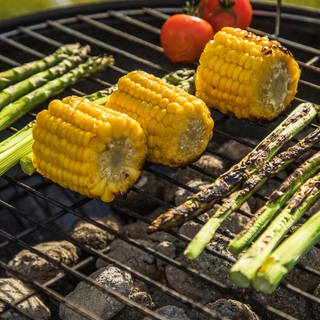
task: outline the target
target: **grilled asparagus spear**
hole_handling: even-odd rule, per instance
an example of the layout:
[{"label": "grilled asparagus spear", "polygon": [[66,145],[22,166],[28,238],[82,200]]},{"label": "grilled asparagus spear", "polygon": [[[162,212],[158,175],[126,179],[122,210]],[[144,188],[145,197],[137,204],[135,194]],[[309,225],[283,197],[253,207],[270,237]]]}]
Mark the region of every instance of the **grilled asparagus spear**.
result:
[{"label": "grilled asparagus spear", "polygon": [[19,159],[32,151],[32,145],[33,141],[32,134],[32,128],[35,122],[34,120],[13,135],[8,138],[0,143],[0,176],[19,162]]},{"label": "grilled asparagus spear", "polygon": [[299,189],[288,202],[286,206],[277,216],[268,227],[241,258],[237,261],[231,269],[230,273],[232,281],[237,285],[241,287],[248,287],[250,283],[254,281],[258,269],[265,263],[273,249],[277,246],[289,230],[302,216],[320,197],[320,172],[313,177],[307,180]]},{"label": "grilled asparagus spear", "polygon": [[[25,79],[34,74],[45,70],[57,64],[72,55],[77,54],[80,49],[80,44],[70,44],[72,45],[67,45],[60,48],[54,53],[39,60],[30,62],[20,66],[1,72],[0,73],[0,91],[7,87],[20,81]],[[90,47],[86,46],[86,51],[88,51]]]},{"label": "grilled asparagus spear", "polygon": [[50,97],[59,93],[69,86],[80,80],[78,79],[103,69],[114,62],[112,57],[89,57],[86,61],[62,76],[47,83],[24,96],[12,103],[4,107],[0,112],[0,130],[7,128],[11,124],[33,108],[46,100]]},{"label": "grilled asparagus spear", "polygon": [[301,257],[320,241],[320,211],[319,211],[311,217],[296,231],[291,235],[274,251],[271,254],[259,270],[253,284],[255,288],[264,293],[271,293],[276,289],[283,278],[294,266]]},{"label": "grilled asparagus spear", "polygon": [[68,71],[73,68],[83,60],[83,55],[74,55],[66,58],[58,64],[46,70],[36,74],[24,80],[10,86],[4,89],[0,93],[0,110],[5,106],[26,94],[45,84],[51,80],[55,79],[61,76]]},{"label": "grilled asparagus spear", "polygon": [[264,163],[274,156],[282,146],[312,121],[320,110],[320,106],[308,103],[301,104],[281,123],[244,158],[237,164],[232,167],[218,178],[207,188],[199,192],[182,204],[163,213],[152,222],[148,229],[149,233],[159,230],[166,230],[181,225],[185,222],[211,209],[216,201],[223,198],[238,186],[240,182],[246,179],[254,172],[258,169],[262,167]]},{"label": "grilled asparagus spear", "polygon": [[32,160],[32,151],[21,158],[20,159],[20,166],[23,172],[29,176],[33,175],[36,171],[36,170],[34,167]]},{"label": "grilled asparagus spear", "polygon": [[229,249],[234,253],[240,253],[245,248],[249,246],[252,241],[256,239],[258,235],[262,232],[265,227],[271,220],[275,214],[297,190],[302,184],[319,170],[320,166],[320,152],[317,152],[294,171],[271,195],[269,200],[256,212],[254,217],[250,220],[241,233],[234,238],[229,245]]},{"label": "grilled asparagus spear", "polygon": [[317,128],[298,143],[279,154],[269,161],[265,163],[263,167],[257,171],[245,181],[241,189],[234,192],[224,199],[222,204],[219,208],[208,221],[200,230],[192,240],[185,251],[185,255],[190,259],[194,259],[198,257],[212,238],[218,228],[221,224],[230,214],[236,210],[257,190],[263,186],[269,177],[273,176],[282,170],[314,145],[320,141],[320,128]]}]

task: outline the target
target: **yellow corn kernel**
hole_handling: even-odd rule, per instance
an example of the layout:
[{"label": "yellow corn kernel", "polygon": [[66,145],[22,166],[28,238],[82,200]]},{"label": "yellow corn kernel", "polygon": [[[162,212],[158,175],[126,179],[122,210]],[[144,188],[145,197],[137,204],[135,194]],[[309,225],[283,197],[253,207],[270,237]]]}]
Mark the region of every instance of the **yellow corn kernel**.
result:
[{"label": "yellow corn kernel", "polygon": [[154,162],[171,166],[177,166],[191,162],[198,158],[205,149],[212,136],[213,122],[209,110],[203,101],[174,86],[168,84],[156,77],[143,71],[132,71],[118,80],[118,90],[113,93],[107,103],[106,106],[117,111],[126,113],[139,122],[145,133],[148,138],[148,160]]},{"label": "yellow corn kernel", "polygon": [[291,53],[278,42],[264,37],[260,37],[248,31],[230,27],[226,27],[215,34],[213,41],[208,42],[200,58],[200,64],[197,69],[195,87],[196,85],[196,96],[204,100],[207,105],[224,113],[230,113],[239,118],[272,120],[286,109],[295,96],[300,75],[300,68]]},{"label": "yellow corn kernel", "polygon": [[92,198],[98,198],[104,201],[112,201],[117,194],[125,193],[139,177],[147,152],[146,136],[138,122],[124,114],[97,105],[82,98],[74,96],[63,99],[63,101],[55,100],[50,103],[48,109],[40,112],[37,117],[35,126],[33,128],[33,162],[36,169],[42,175],[63,186]]}]

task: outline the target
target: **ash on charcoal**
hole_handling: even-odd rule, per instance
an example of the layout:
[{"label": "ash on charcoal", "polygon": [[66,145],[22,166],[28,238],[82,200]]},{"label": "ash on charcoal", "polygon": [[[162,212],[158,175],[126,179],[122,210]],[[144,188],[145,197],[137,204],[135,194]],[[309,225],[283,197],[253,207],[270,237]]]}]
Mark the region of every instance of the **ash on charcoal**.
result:
[{"label": "ash on charcoal", "polygon": [[[201,169],[199,170],[188,167],[189,166],[178,168],[177,171],[171,176],[181,182],[186,183],[192,180],[198,180],[196,179],[205,180],[212,180],[211,176],[217,177],[223,173],[227,167],[225,162],[217,156],[210,154],[204,154],[200,158],[192,164]],[[210,174],[210,177],[206,174],[201,172],[201,170]]]},{"label": "ash on charcoal", "polygon": [[[156,306],[155,305],[150,294],[147,292],[138,287],[133,287],[129,295],[129,298],[134,301],[147,308],[152,309]],[[136,310],[131,307],[126,306],[116,317],[117,320],[139,320],[143,318],[143,314],[140,312]]]},{"label": "ash on charcoal", "polygon": [[[95,225],[86,221],[81,220],[76,223],[70,232],[70,235],[76,240],[86,245],[95,249],[100,250],[106,248],[109,243],[114,239],[114,236],[107,231],[102,229]],[[104,218],[99,218],[93,219],[97,222],[117,232],[120,232],[121,227],[118,221],[114,217],[108,216]]]},{"label": "ash on charcoal", "polygon": [[148,224],[144,222],[141,220],[131,223],[128,224],[123,227],[124,232],[129,238],[140,239],[146,239],[147,237],[146,231]]},{"label": "ash on charcoal", "polygon": [[[320,320],[320,304],[316,303],[313,303],[313,311],[312,309],[313,313],[313,314],[315,318],[315,320]],[[320,282],[314,291],[313,294],[320,299]]]},{"label": "ash on charcoal", "polygon": [[[161,315],[166,317],[171,320],[190,320],[190,319],[186,314],[184,310],[173,305],[168,305],[154,310]],[[152,320],[148,317],[146,317],[142,319],[145,320]]]},{"label": "ash on charcoal", "polygon": [[[229,320],[260,320],[257,314],[252,310],[250,306],[239,301],[230,299],[219,299],[215,301],[207,304],[206,307],[216,312],[217,317],[210,317],[210,320],[225,318]],[[201,315],[199,320],[209,320],[209,318],[205,316]]]},{"label": "ash on charcoal", "polygon": [[[130,191],[127,195],[125,200],[120,200],[122,199],[117,200],[119,204],[123,204],[127,207],[134,211],[144,215],[149,213],[153,211],[158,205],[158,203],[149,197],[134,191]],[[150,195],[150,196],[158,198],[163,200],[164,189],[168,186],[165,182],[157,177],[153,174],[144,170],[139,180],[135,185],[135,187],[144,191]]]},{"label": "ash on charcoal", "polygon": [[[108,252],[108,257],[112,258],[119,262],[123,263],[137,271],[149,276],[153,278],[157,278],[156,262],[156,258],[152,255],[120,239],[116,239],[111,243],[110,248],[110,252]],[[140,240],[139,242],[144,245],[153,248],[155,244],[149,240]],[[96,263],[96,267],[100,268],[108,264],[103,259],[99,258]]]},{"label": "ash on charcoal", "polygon": [[226,164],[224,160],[217,156],[212,154],[203,154],[200,159],[193,163],[197,166],[203,170],[217,177],[223,173],[226,169]]},{"label": "ash on charcoal", "polygon": [[246,224],[249,222],[250,218],[245,215],[244,214],[244,213],[251,214],[251,210],[249,205],[248,202],[244,202],[246,203],[243,203],[241,207],[240,206],[241,213],[237,211],[233,212],[222,224],[219,230],[234,233],[232,234],[237,234],[242,231]]},{"label": "ash on charcoal", "polygon": [[[125,304],[108,294],[92,286],[85,281],[81,281],[76,287],[73,292],[69,293],[66,297],[66,301],[71,302],[77,306],[105,320],[110,319],[120,312],[124,308]],[[117,291],[123,295],[128,296],[132,289],[133,284],[132,279],[130,274],[121,270],[113,265],[109,265],[106,267],[98,270],[89,276],[104,288],[111,288]],[[59,314],[62,320],[85,320],[86,318],[67,307],[65,304],[61,303],[60,306]]]},{"label": "ash on charcoal", "polygon": [[230,159],[234,161],[238,161],[248,154],[251,150],[251,148],[234,140],[228,140],[228,141],[217,146],[217,150],[219,154],[223,154],[227,159]]},{"label": "ash on charcoal", "polygon": [[[59,267],[55,267],[52,263],[36,254],[28,250],[21,250],[8,264],[11,268],[17,271],[22,273],[26,279],[39,281],[40,282],[45,282],[57,275],[61,273]],[[67,241],[59,241],[55,242],[46,242],[35,245],[33,248],[52,258],[53,259],[58,262],[63,263],[69,266],[74,265],[79,259],[77,247],[71,243]]]},{"label": "ash on charcoal", "polygon": [[[166,278],[170,286],[177,291],[190,297],[202,303],[207,303],[222,297],[221,293],[215,287],[204,280],[186,273],[182,270],[168,264],[165,269]],[[224,259],[222,259],[209,252],[204,251],[197,260],[191,261],[184,257],[183,251],[174,259],[183,265],[194,269],[228,285],[232,287],[229,276],[229,270],[232,264],[232,263]],[[231,253],[226,249],[227,245],[226,240],[220,236],[216,236],[214,240],[208,245],[209,249],[212,249],[232,259]]]},{"label": "ash on charcoal", "polygon": [[[25,320],[30,318],[38,320],[45,320],[50,318],[51,314],[50,310],[43,302],[38,295],[33,295],[28,298],[24,300],[22,299],[33,292],[33,290],[25,285],[23,282],[15,278],[4,278],[0,279],[0,319],[17,320]],[[6,302],[14,304],[19,301],[22,301],[16,306],[29,317],[26,317],[10,309],[4,313],[2,313],[6,308]]]},{"label": "ash on charcoal", "polygon": [[[310,309],[310,305],[306,299],[303,296],[295,294],[283,288],[279,287],[275,292],[269,295],[260,293],[255,291],[252,292],[252,296],[264,305],[269,305],[278,309],[298,319],[312,319],[311,311]],[[279,320],[276,316],[271,319]]]}]

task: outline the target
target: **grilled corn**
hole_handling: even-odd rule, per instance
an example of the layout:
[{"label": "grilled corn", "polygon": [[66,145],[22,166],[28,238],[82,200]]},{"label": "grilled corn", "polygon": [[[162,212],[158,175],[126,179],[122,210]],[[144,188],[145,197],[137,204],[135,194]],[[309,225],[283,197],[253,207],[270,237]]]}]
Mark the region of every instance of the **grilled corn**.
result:
[{"label": "grilled corn", "polygon": [[106,106],[110,108],[127,114],[139,122],[147,137],[148,153],[148,160],[153,162],[171,166],[179,166],[195,160],[200,156],[205,149],[212,136],[213,122],[209,111],[204,102],[181,89],[175,87],[154,76],[143,71],[132,71],[118,80],[118,89],[111,96]]},{"label": "grilled corn", "polygon": [[300,75],[300,70],[291,53],[277,41],[271,40],[266,37],[260,37],[248,31],[230,27],[225,27],[215,35],[213,40],[207,44],[200,58],[200,63],[196,75],[196,96],[204,100],[208,106],[215,108],[224,113],[230,113],[239,118],[272,120],[285,110],[295,96]]},{"label": "grilled corn", "polygon": [[72,96],[61,100],[53,100],[49,105],[48,109],[40,112],[37,116],[35,125],[33,129],[33,163],[37,171],[44,176],[63,186],[92,198],[98,198],[106,202],[112,201],[116,195],[125,193],[139,177],[147,153],[146,138],[143,131],[138,122],[125,115],[98,105],[78,97]]}]

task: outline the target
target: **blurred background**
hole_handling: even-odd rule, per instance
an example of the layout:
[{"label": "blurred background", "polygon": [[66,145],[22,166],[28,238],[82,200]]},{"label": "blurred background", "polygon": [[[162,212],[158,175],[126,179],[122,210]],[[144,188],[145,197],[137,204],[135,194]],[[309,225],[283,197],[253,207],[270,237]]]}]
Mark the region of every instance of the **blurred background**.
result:
[{"label": "blurred background", "polygon": [[[96,2],[111,1],[117,1],[115,0],[28,0],[30,1],[22,0],[0,0],[0,20],[8,19],[15,16],[24,15],[35,12],[48,9],[66,6],[78,5]],[[306,6],[316,8],[320,8],[320,0],[282,0],[282,3],[292,5]],[[266,0],[260,2],[267,2],[276,3],[276,0]]]}]

